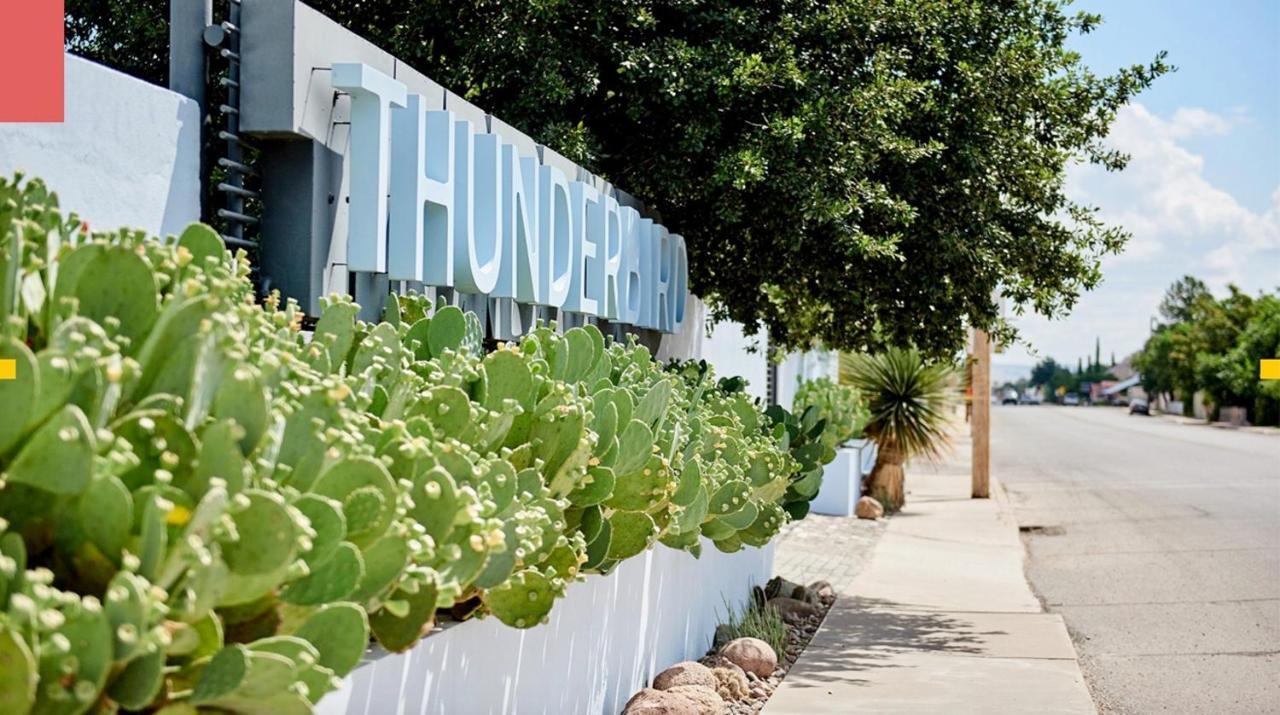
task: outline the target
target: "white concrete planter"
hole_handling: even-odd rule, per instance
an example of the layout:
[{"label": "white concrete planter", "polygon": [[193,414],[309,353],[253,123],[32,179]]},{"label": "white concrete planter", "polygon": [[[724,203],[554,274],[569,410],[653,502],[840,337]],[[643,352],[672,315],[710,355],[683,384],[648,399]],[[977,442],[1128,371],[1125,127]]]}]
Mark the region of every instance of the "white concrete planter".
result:
[{"label": "white concrete planter", "polygon": [[736,609],[746,604],[752,585],[762,585],[772,574],[773,546],[725,555],[704,539],[701,559],[660,545],[624,562],[608,576],[592,576],[571,586],[566,597],[557,602],[548,623],[525,631],[508,627],[493,618],[454,625],[428,637],[407,653],[373,656],[345,679],[342,688],[321,700],[316,711],[322,715],[496,715],[617,713],[635,691],[645,686],[656,673],[679,660],[700,657],[710,645],[716,625],[724,619],[727,603]]},{"label": "white concrete planter", "polygon": [[876,443],[870,440],[854,440],[837,450],[837,457],[825,467],[821,488],[816,498],[812,501],[810,509],[813,513],[837,516],[854,516],[855,505],[860,496],[861,484],[863,476],[870,473],[875,461],[876,453]]}]

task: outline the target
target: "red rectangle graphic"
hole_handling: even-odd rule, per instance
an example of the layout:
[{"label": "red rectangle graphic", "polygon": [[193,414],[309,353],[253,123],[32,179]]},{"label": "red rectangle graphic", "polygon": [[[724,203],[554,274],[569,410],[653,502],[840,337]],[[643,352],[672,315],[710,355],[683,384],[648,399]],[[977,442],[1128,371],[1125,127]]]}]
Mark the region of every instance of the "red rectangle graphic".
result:
[{"label": "red rectangle graphic", "polygon": [[62,122],[64,117],[64,0],[0,0],[0,122]]}]

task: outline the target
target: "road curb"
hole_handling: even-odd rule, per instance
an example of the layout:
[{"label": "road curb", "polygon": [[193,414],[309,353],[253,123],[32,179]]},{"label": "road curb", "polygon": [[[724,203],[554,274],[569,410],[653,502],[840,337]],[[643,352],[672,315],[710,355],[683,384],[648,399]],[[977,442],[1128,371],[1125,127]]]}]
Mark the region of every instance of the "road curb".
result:
[{"label": "road curb", "polygon": [[1019,519],[1015,515],[1013,506],[1004,484],[994,475],[990,475],[991,494],[997,508],[997,515],[1000,521],[1007,523],[1019,531],[1018,538],[1022,546],[1022,575],[1028,589],[1040,604],[1041,612],[1054,617],[1059,624],[1062,632],[1070,646],[1081,681],[1096,712],[1100,712],[1092,688],[1088,686],[1080,660],[1080,653],[1062,615],[1049,610],[1045,605],[1044,599],[1036,591],[1026,573],[1029,554],[1026,543],[1021,538]]}]

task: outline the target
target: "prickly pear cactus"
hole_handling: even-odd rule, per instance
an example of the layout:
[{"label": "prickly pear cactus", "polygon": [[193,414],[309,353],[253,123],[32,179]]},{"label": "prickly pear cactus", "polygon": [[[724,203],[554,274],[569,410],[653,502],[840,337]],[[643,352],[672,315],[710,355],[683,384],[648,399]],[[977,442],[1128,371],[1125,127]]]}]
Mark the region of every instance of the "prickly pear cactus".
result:
[{"label": "prickly pear cactus", "polygon": [[360,661],[371,636],[389,650],[406,650],[429,631],[441,608],[528,628],[544,622],[573,581],[608,570],[658,543],[697,554],[707,541],[726,551],[766,544],[815,492],[823,460],[821,419],[766,414],[704,365],[660,366],[642,345],[609,341],[593,326],[563,331],[543,323],[486,356],[477,316],[411,292],[388,298],[379,324],[363,323],[348,296],[330,296],[310,335],[297,306],[274,295],[257,300],[244,254],[229,255],[214,230],[197,224],[167,242],[129,231],[90,235],[40,183],[0,180],[0,358],[15,361],[18,380],[0,382],[0,713],[117,711],[306,712]]}]

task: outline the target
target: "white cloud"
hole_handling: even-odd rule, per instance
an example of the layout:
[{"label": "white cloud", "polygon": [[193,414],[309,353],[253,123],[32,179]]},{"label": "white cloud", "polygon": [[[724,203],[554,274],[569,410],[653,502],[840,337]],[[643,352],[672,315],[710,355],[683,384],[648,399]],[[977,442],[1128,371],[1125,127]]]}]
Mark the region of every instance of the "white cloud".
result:
[{"label": "white cloud", "polygon": [[1233,119],[1220,116],[1202,108],[1192,107],[1184,107],[1176,110],[1172,118],[1168,123],[1168,131],[1170,135],[1178,138],[1199,135],[1223,135],[1229,133],[1234,123]]},{"label": "white cloud", "polygon": [[1202,267],[1210,270],[1217,282],[1249,280],[1242,267],[1257,254],[1270,254],[1280,249],[1280,187],[1273,195],[1272,206],[1262,214],[1249,210],[1226,191],[1212,185],[1203,173],[1205,159],[1178,142],[1193,136],[1226,134],[1237,121],[1199,108],[1180,108],[1168,120],[1153,114],[1139,103],[1121,109],[1113,126],[1108,143],[1132,157],[1127,169],[1114,175],[1092,166],[1075,167],[1068,186],[1083,200],[1100,205],[1103,217],[1128,229],[1133,235],[1128,253],[1115,263],[1148,258],[1163,251],[1185,252],[1193,261],[1186,272],[1197,273]]},{"label": "white cloud", "polygon": [[[1075,356],[1092,353],[1095,337],[1101,336],[1104,354],[1115,350],[1118,357],[1142,346],[1149,320],[1167,284],[1186,273],[1201,277],[1218,291],[1233,281],[1247,291],[1274,290],[1280,283],[1280,186],[1271,195],[1271,205],[1261,212],[1249,208],[1204,176],[1205,156],[1189,149],[1184,142],[1192,138],[1215,137],[1214,141],[1229,141],[1233,127],[1251,121],[1247,109],[1236,107],[1225,116],[1199,107],[1182,107],[1167,117],[1158,116],[1139,103],[1120,109],[1108,140],[1109,145],[1132,156],[1127,169],[1113,174],[1093,166],[1074,166],[1067,174],[1067,193],[1077,201],[1098,206],[1103,221],[1124,227],[1133,235],[1124,254],[1104,261],[1105,282],[1098,290],[1083,297],[1071,318],[1053,323],[1032,316],[1015,320],[1038,353],[1073,363]],[[1004,363],[1035,362],[1024,350],[1015,349],[1001,358]]]}]

